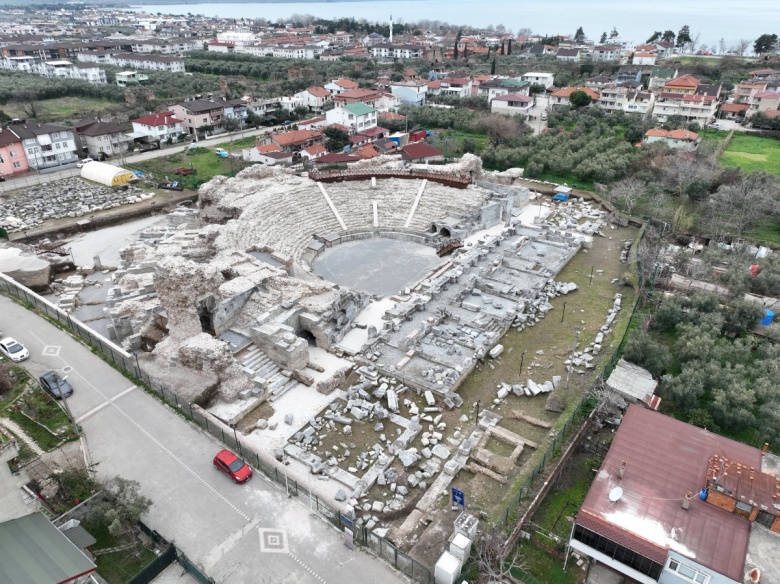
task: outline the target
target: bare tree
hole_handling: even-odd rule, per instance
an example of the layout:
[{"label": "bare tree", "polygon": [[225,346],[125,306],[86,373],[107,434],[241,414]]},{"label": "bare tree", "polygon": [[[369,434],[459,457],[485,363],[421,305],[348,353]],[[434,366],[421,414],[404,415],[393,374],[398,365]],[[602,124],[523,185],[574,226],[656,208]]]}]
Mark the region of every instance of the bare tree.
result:
[{"label": "bare tree", "polygon": [[524,565],[520,556],[519,551],[516,547],[512,550],[505,550],[504,539],[500,531],[493,529],[485,533],[477,542],[476,547],[477,561],[480,577],[485,579],[489,582],[504,582],[506,578],[510,577],[512,569],[523,569]]},{"label": "bare tree", "polygon": [[664,181],[668,188],[681,198],[687,197],[694,201],[705,199],[716,174],[716,169],[710,161],[697,159],[693,160],[674,155],[666,158],[663,170]]},{"label": "bare tree", "polygon": [[722,185],[711,198],[708,205],[712,217],[719,219],[719,226],[725,230],[729,229],[735,238],[740,238],[743,232],[763,219],[772,215],[777,210],[779,197],[777,180],[766,172],[756,171],[742,177],[740,181],[732,184]]},{"label": "bare tree", "polygon": [[718,44],[718,48],[719,54],[724,55],[726,52],[726,43],[725,38],[721,37],[719,40]]},{"label": "bare tree", "polygon": [[639,200],[647,191],[647,184],[643,181],[632,178],[627,178],[617,183],[611,190],[609,194],[609,200],[614,204],[618,204],[623,207],[628,215],[631,215],[634,207]]},{"label": "bare tree", "polygon": [[751,41],[747,39],[740,39],[736,45],[734,46],[733,51],[741,56],[744,56],[751,43]]},{"label": "bare tree", "polygon": [[694,36],[689,44],[691,53],[695,53],[696,49],[697,45],[698,47],[700,37],[700,33],[696,33],[696,35]]},{"label": "bare tree", "polygon": [[517,138],[520,136],[521,126],[515,119],[499,115],[489,114],[481,117],[473,123],[474,128],[487,134],[491,144],[495,146],[503,142],[508,142]]}]

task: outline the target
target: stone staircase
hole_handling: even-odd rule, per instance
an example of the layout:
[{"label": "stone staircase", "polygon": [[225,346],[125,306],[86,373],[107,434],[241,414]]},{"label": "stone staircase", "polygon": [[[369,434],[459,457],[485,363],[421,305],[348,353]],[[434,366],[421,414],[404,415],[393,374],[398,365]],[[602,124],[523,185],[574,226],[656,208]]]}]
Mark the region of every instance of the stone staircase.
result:
[{"label": "stone staircase", "polygon": [[252,380],[256,387],[267,394],[269,401],[273,401],[300,383],[290,377],[290,373],[281,369],[253,343],[241,351],[236,357],[239,361],[243,369]]}]

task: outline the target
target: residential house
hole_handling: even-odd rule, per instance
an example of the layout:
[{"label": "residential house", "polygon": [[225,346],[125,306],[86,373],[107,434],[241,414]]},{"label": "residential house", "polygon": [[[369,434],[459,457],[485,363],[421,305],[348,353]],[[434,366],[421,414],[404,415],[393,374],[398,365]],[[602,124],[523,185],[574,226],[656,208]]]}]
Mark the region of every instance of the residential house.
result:
[{"label": "residential house", "polygon": [[428,89],[428,85],[425,81],[419,80],[407,80],[409,81],[391,82],[390,87],[391,93],[398,98],[403,105],[422,106],[426,105],[426,100]]},{"label": "residential house", "polygon": [[227,100],[220,98],[198,99],[182,102],[171,107],[172,114],[180,120],[185,131],[191,135],[210,133],[219,133],[224,130],[225,107]]},{"label": "residential house", "polygon": [[675,149],[688,151],[692,151],[697,149],[701,139],[697,133],[684,129],[680,129],[668,131],[661,128],[651,128],[645,134],[645,143],[663,142],[668,146]]},{"label": "residential house", "polygon": [[82,152],[86,150],[89,156],[96,160],[103,160],[108,157],[127,152],[133,139],[128,137],[126,128],[114,122],[105,122],[95,118],[78,121],[74,126],[76,135],[80,142]]},{"label": "residential house", "polygon": [[656,64],[657,56],[654,52],[640,52],[638,51],[633,54],[632,64],[638,66],[653,66]]},{"label": "residential house", "polygon": [[534,98],[528,96],[516,94],[505,94],[495,97],[491,102],[491,112],[496,114],[515,115],[521,114],[528,115],[534,103]]},{"label": "residential house", "polygon": [[752,106],[753,98],[756,94],[766,91],[767,85],[767,81],[764,80],[760,81],[747,80],[745,81],[741,81],[735,88],[734,103],[744,103]]},{"label": "residential house", "polygon": [[286,45],[277,45],[273,47],[272,56],[276,58],[297,59],[316,59],[325,49],[325,48],[315,45],[284,44]]},{"label": "residential house", "polygon": [[142,74],[135,71],[122,71],[115,74],[116,84],[120,87],[124,87],[137,85],[149,80],[148,75]]},{"label": "residential house", "polygon": [[344,91],[333,97],[333,101],[336,106],[341,106],[352,103],[364,103],[373,107],[376,107],[376,105],[382,97],[382,95],[378,90],[357,88]]},{"label": "residential house", "polygon": [[751,106],[746,103],[723,103],[720,108],[720,118],[725,119],[740,121],[744,119]]},{"label": "residential house", "polygon": [[373,32],[366,36],[361,39],[362,44],[369,47],[379,44],[386,43],[387,41],[386,37],[376,32]]},{"label": "residential house", "polygon": [[0,176],[7,176],[27,172],[29,167],[25,154],[21,138],[7,128],[0,131]]},{"label": "residential house", "polygon": [[638,67],[621,67],[618,71],[616,81],[618,83],[633,82],[638,84],[641,80],[642,70]]},{"label": "residential house", "polygon": [[529,72],[522,75],[522,79],[526,81],[530,84],[539,84],[544,85],[547,90],[554,85],[554,73],[536,72]]},{"label": "residential house", "polygon": [[575,519],[567,550],[592,559],[631,581],[643,584],[741,584],[750,570],[761,573],[761,581],[780,581],[776,558],[780,518],[775,504],[777,479],[770,469],[780,464],[777,457],[752,447],[664,415],[639,405],[630,405],[622,419],[602,464]]},{"label": "residential house", "polygon": [[319,129],[326,125],[326,118],[323,116],[319,116],[317,117],[308,119],[296,122],[296,125],[300,131],[301,130]]},{"label": "residential house", "polygon": [[159,144],[168,140],[175,141],[186,132],[181,119],[177,118],[172,111],[163,111],[131,120],[133,132],[127,136],[131,138],[136,142],[144,144],[150,144],[154,143]]},{"label": "residential house", "polygon": [[311,112],[322,112],[326,104],[331,101],[332,96],[330,91],[321,86],[312,86],[301,92],[294,94],[294,97],[301,99],[301,104]]},{"label": "residential house", "polygon": [[230,42],[219,41],[215,39],[206,42],[206,50],[211,52],[222,53],[231,53],[235,51],[235,44]]},{"label": "residential house", "polygon": [[374,107],[380,112],[392,111],[397,109],[401,103],[399,98],[391,93],[384,91],[380,91],[380,98],[375,102]]},{"label": "residential house", "polygon": [[584,86],[577,86],[575,87],[568,87],[562,88],[550,94],[549,106],[553,106],[570,105],[570,101],[569,101],[571,94],[577,91],[581,91],[585,93],[595,102],[599,99],[599,92]]},{"label": "residential house", "polygon": [[78,161],[77,148],[73,131],[69,128],[61,125],[42,123],[34,124],[15,124],[7,127],[11,132],[21,139],[29,167],[38,171],[72,164]]},{"label": "residential house", "polygon": [[599,91],[605,87],[614,85],[616,82],[612,77],[605,75],[599,75],[588,78],[586,81],[585,84],[586,87]]},{"label": "residential house", "polygon": [[616,85],[614,84],[603,87],[599,91],[599,98],[595,105],[608,111],[623,111],[627,113],[634,113],[645,114],[651,111],[656,97],[650,92],[644,92],[640,91],[630,83]]},{"label": "residential house", "polygon": [[0,523],[0,564],[2,571],[4,584],[23,584],[31,582],[70,584],[89,584],[95,581],[92,576],[97,570],[95,563],[43,514],[36,512]]},{"label": "residential house", "polygon": [[[293,131],[275,133],[269,136],[258,138],[258,146],[263,146],[273,144],[280,148],[282,152],[288,153],[292,154],[292,162],[295,163],[301,159],[303,150],[311,147],[317,144],[322,144],[324,140],[323,132],[312,130],[295,130]],[[273,148],[267,151],[274,152]]]},{"label": "residential house", "polygon": [[327,154],[327,150],[323,144],[316,144],[309,147],[305,148],[301,151],[301,157],[306,160],[312,160],[318,158]]},{"label": "residential house", "polygon": [[653,109],[653,115],[660,121],[665,121],[672,116],[680,116],[691,122],[696,122],[703,126],[710,122],[716,115],[719,102],[720,85],[701,84],[698,79],[690,75],[683,75],[667,82],[658,96]]},{"label": "residential house", "polygon": [[401,150],[401,156],[403,160],[416,163],[426,163],[430,161],[439,161],[444,160],[443,152],[435,148],[424,143],[406,144]]},{"label": "residential house", "polygon": [[531,55],[539,57],[546,55],[556,55],[557,47],[550,45],[533,45],[528,52]]},{"label": "residential house", "polygon": [[622,49],[620,45],[601,45],[595,47],[590,51],[591,57],[593,61],[620,61]]},{"label": "residential house", "polygon": [[523,79],[511,78],[497,78],[480,83],[477,89],[477,96],[486,97],[490,103],[497,96],[512,94],[529,96],[530,82]]},{"label": "residential house", "polygon": [[377,110],[371,106],[361,103],[351,103],[342,106],[338,106],[326,112],[326,119],[328,124],[339,124],[345,126],[350,129],[352,133],[361,131],[377,126]]},{"label": "residential house", "polygon": [[459,97],[469,97],[471,94],[471,80],[467,78],[444,77],[438,81],[440,81],[439,95]]},{"label": "residential house", "polygon": [[753,96],[752,103],[747,113],[748,117],[758,113],[764,113],[769,110],[775,110],[780,109],[780,92],[764,91]]},{"label": "residential house", "polygon": [[341,78],[332,81],[324,86],[333,96],[337,95],[351,89],[358,89],[358,84],[351,80],[343,78]]},{"label": "residential house", "polygon": [[172,72],[174,73],[186,71],[183,57],[149,54],[130,54],[119,53],[111,55],[110,64],[121,67],[129,67],[135,69],[142,69]]},{"label": "residential house", "polygon": [[581,48],[558,48],[556,55],[557,60],[567,62],[576,62],[580,60],[581,52]]},{"label": "residential house", "polygon": [[258,145],[256,147],[248,149],[245,156],[250,162],[258,162],[270,166],[288,166],[293,164],[294,153],[290,151],[284,151],[281,147],[274,143]]},{"label": "residential house", "polygon": [[398,59],[418,59],[424,56],[425,50],[423,46],[418,45],[385,43],[379,43],[371,46],[370,49],[371,56],[377,59],[395,60]]},{"label": "residential house", "polygon": [[652,91],[656,91],[662,88],[670,80],[677,77],[678,73],[677,69],[661,67],[654,67],[651,72],[648,84],[648,89]]}]

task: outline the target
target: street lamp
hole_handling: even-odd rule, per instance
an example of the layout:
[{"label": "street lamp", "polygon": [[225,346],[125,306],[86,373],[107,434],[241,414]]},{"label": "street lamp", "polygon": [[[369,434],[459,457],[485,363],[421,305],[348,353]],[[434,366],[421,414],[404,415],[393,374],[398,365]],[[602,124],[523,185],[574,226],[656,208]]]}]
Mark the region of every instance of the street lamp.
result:
[{"label": "street lamp", "polygon": [[230,426],[233,430],[234,434],[234,438],[236,443],[236,447],[238,450],[240,455],[241,453],[241,446],[237,436],[237,426],[235,423],[231,423]]},{"label": "street lamp", "polygon": [[67,397],[62,391],[61,386],[61,382],[67,380],[67,376],[60,378],[59,375],[56,375],[56,380],[58,393],[62,400],[65,410],[74,427],[76,434],[80,436],[80,430],[78,425],[70,409],[69,405],[67,401]]}]

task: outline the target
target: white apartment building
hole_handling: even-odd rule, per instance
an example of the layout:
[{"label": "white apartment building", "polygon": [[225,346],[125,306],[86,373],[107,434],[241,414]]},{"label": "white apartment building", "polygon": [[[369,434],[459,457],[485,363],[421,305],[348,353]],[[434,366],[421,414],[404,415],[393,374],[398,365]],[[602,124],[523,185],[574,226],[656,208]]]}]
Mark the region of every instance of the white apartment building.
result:
[{"label": "white apartment building", "polygon": [[77,148],[73,131],[69,128],[60,125],[39,123],[41,124],[19,124],[8,126],[9,130],[23,141],[22,143],[30,168],[38,170],[68,165],[78,161]]},{"label": "white apartment building", "polygon": [[554,84],[554,74],[550,73],[540,72],[529,72],[522,75],[522,79],[529,82],[531,84],[540,84],[545,86],[545,88],[551,88]]},{"label": "white apartment building", "polygon": [[377,126],[377,110],[372,107],[362,103],[353,103],[332,109],[326,112],[326,120],[328,125],[333,124],[340,124],[348,128],[353,132],[358,132]]}]

